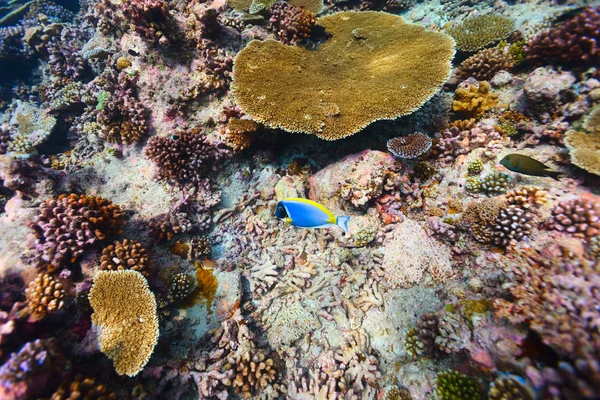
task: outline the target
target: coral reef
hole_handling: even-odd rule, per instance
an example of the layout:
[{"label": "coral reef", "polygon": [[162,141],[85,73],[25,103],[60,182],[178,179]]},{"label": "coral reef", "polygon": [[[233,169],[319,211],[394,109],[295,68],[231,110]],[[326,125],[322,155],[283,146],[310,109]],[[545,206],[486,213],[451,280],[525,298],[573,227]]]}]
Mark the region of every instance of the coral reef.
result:
[{"label": "coral reef", "polygon": [[483,394],[481,387],[474,379],[455,370],[452,370],[438,374],[436,381],[436,394],[440,400],[449,400],[453,399],[470,400],[474,400],[481,399]]},{"label": "coral reef", "polygon": [[[318,23],[332,36],[315,51],[297,47],[286,46],[274,41],[252,41],[236,56],[231,89],[239,106],[253,119],[266,125],[292,132],[312,133],[325,140],[337,140],[355,133],[375,120],[391,119],[414,112],[435,93],[448,77],[454,50],[452,40],[444,34],[428,31],[391,14],[365,12],[361,13],[340,13],[318,19]],[[382,66],[372,71],[370,79],[365,79],[361,65],[368,65],[373,59],[386,60],[392,68]],[[395,82],[393,86],[411,88],[411,91],[390,92],[390,82]],[[408,46],[420,36],[427,46]],[[352,82],[353,91],[339,90],[345,86],[345,82]],[[404,71],[420,70],[419,76],[414,78]],[[336,60],[335,66],[329,64],[329,60]]]},{"label": "coral reef", "polygon": [[421,133],[416,132],[405,137],[399,137],[391,139],[387,142],[387,147],[389,151],[397,157],[411,159],[417,158],[427,152],[431,147],[432,141],[428,136]]},{"label": "coral reef", "polygon": [[598,62],[600,55],[600,48],[597,43],[600,39],[600,8],[586,7],[581,13],[555,27],[540,33],[529,41],[525,47],[526,57],[529,62],[536,64],[549,61],[555,63],[567,64],[592,65]]},{"label": "coral reef", "polygon": [[296,7],[286,2],[278,1],[273,4],[270,10],[271,14],[270,21],[274,32],[278,40],[285,44],[300,44],[309,38],[312,29],[316,23],[316,19],[313,13],[302,8]]},{"label": "coral reef", "polygon": [[509,376],[503,376],[498,378],[493,381],[488,392],[488,398],[491,400],[533,400],[534,396],[531,389],[527,387],[522,378],[515,376],[507,375]]},{"label": "coral reef", "polygon": [[90,303],[94,311],[92,315],[92,322],[100,328],[98,339],[100,346],[100,350],[113,360],[116,372],[120,375],[136,376],[147,363],[153,351],[158,339],[159,332],[156,301],[154,295],[148,287],[147,281],[139,272],[131,270],[124,271],[102,271],[97,274],[89,294]]},{"label": "coral reef", "polygon": [[502,172],[492,172],[484,177],[481,181],[481,186],[482,190],[489,194],[493,194],[504,193],[507,189],[511,181],[511,177],[507,174]]},{"label": "coral reef", "polygon": [[108,236],[121,233],[121,226],[124,220],[124,215],[121,207],[104,198],[91,196],[72,194],[63,194],[54,199],[47,200],[39,206],[39,212],[34,221],[30,224],[33,233],[30,243],[31,251],[36,265],[42,268],[47,268],[50,272],[74,262],[78,259],[86,248],[104,240]]},{"label": "coral reef", "polygon": [[467,117],[480,117],[487,111],[495,107],[498,103],[498,98],[496,94],[490,90],[490,84],[486,81],[478,82],[478,81],[470,79],[460,84],[456,91],[454,99],[452,103],[452,109],[456,112]]},{"label": "coral reef", "polygon": [[53,394],[50,400],[65,400],[88,399],[98,399],[115,400],[119,397],[113,392],[111,392],[107,385],[100,383],[94,378],[85,377],[81,375],[76,375],[73,379],[64,381]]},{"label": "coral reef", "polygon": [[151,138],[145,148],[145,155],[157,165],[156,176],[159,180],[168,181],[183,187],[190,186],[198,188],[208,185],[209,176],[217,167],[224,157],[224,152],[209,142],[207,137],[200,129],[191,129],[174,134],[170,137],[156,136]]},{"label": "coral reef", "polygon": [[151,268],[149,255],[147,251],[140,242],[126,239],[122,241],[118,241],[104,248],[100,260],[100,269],[105,270],[115,271],[122,270],[134,270],[139,272],[146,277],[150,274]]},{"label": "coral reef", "polygon": [[44,317],[44,316],[56,313],[64,304],[65,291],[61,282],[47,273],[42,271],[29,285],[25,292],[28,302],[28,306],[32,314],[37,317]]},{"label": "coral reef", "polygon": [[600,202],[596,196],[591,196],[587,198],[577,198],[560,202],[552,209],[552,217],[549,222],[550,226],[554,229],[570,233],[576,236],[585,237],[594,237],[600,233]]},{"label": "coral reef", "polygon": [[600,155],[597,149],[600,142],[600,123],[597,122],[600,118],[600,107],[596,106],[589,114],[584,121],[584,126],[588,133],[581,132],[573,130],[569,131],[565,134],[564,142],[569,151],[572,163],[586,171],[600,176]]},{"label": "coral reef", "polygon": [[447,33],[455,39],[456,43],[457,49],[469,52],[478,50],[508,37],[514,31],[515,27],[514,23],[511,19],[495,14],[484,14],[471,17],[460,24],[447,29]]},{"label": "coral reef", "polygon": [[509,71],[513,68],[514,64],[512,55],[508,52],[508,48],[493,47],[495,48],[484,49],[478,52],[461,63],[456,72],[456,76],[462,80],[472,77],[481,81],[490,81],[500,70]]}]

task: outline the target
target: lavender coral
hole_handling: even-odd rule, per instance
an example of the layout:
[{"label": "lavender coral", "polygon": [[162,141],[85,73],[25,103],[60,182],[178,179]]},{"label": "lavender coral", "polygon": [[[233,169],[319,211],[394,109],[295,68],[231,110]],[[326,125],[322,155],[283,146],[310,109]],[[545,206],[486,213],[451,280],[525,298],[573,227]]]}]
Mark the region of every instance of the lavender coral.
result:
[{"label": "lavender coral", "polygon": [[120,206],[112,204],[109,200],[100,197],[71,194],[62,194],[58,198],[48,200],[40,205],[38,217],[29,225],[34,230],[30,246],[35,264],[40,267],[46,267],[50,271],[60,268],[76,261],[86,248],[103,240],[108,236],[120,233],[124,218],[123,211]]},{"label": "lavender coral", "polygon": [[543,62],[549,62],[571,64],[583,64],[592,65],[600,61],[600,7],[594,8],[588,7],[579,14],[556,27],[535,36],[525,47],[527,60],[535,64]]},{"label": "lavender coral", "polygon": [[298,45],[309,38],[312,29],[316,24],[316,19],[313,13],[304,9],[292,5],[286,2],[278,1],[271,8],[271,16],[270,20],[272,28],[276,36],[282,43]]},{"label": "lavender coral", "polygon": [[214,145],[209,142],[206,135],[200,129],[184,130],[169,137],[156,136],[150,139],[145,149],[145,155],[157,165],[156,177],[160,180],[168,181],[183,187],[189,186],[194,187],[201,187],[206,185],[210,175],[224,158],[225,153]]},{"label": "lavender coral", "polygon": [[563,231],[574,234],[576,236],[591,238],[600,234],[600,202],[596,196],[590,196],[586,198],[577,198],[560,202],[554,208],[552,212],[553,215],[549,222],[551,227],[559,231]]}]

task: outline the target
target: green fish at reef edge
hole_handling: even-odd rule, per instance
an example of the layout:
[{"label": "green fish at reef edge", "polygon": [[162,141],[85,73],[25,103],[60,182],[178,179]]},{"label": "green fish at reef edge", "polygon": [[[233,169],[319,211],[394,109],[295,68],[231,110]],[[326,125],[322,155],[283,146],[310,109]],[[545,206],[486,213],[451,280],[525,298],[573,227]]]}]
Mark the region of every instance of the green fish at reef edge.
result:
[{"label": "green fish at reef edge", "polygon": [[349,232],[348,226],[349,216],[342,216],[336,217],[332,212],[322,205],[314,201],[302,198],[287,198],[280,201],[277,205],[275,213],[276,217],[296,227],[309,228],[320,228],[334,226],[340,227],[345,233]]},{"label": "green fish at reef edge", "polygon": [[530,157],[524,155],[513,153],[505,156],[500,162],[501,165],[514,172],[532,176],[550,177],[558,181],[558,176],[562,174],[562,172],[552,170],[542,163]]}]

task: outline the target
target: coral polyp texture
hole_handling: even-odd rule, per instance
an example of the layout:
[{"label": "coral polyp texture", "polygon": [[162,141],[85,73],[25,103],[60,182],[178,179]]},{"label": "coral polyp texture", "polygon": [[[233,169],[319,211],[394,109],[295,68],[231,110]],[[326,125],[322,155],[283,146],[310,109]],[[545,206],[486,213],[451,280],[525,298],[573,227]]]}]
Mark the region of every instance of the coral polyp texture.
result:
[{"label": "coral polyp texture", "polygon": [[587,198],[579,198],[563,201],[559,203],[553,208],[550,223],[553,228],[557,230],[573,234],[577,236],[590,238],[600,234],[600,198],[596,196],[591,196]]},{"label": "coral polyp texture", "polygon": [[399,137],[391,139],[387,142],[388,150],[397,157],[401,158],[412,159],[417,158],[427,152],[431,148],[432,142],[431,138],[421,133],[416,132],[405,137]]},{"label": "coral polyp texture", "polygon": [[50,271],[64,267],[76,261],[87,247],[105,240],[108,236],[121,233],[121,227],[124,221],[124,216],[122,208],[108,200],[100,197],[72,194],[63,194],[54,199],[48,200],[40,205],[38,214],[30,226],[33,231],[30,246],[34,259],[35,264]]},{"label": "coral polyp texture", "polygon": [[47,273],[46,272],[42,272],[31,282],[25,292],[28,300],[28,306],[33,315],[37,317],[43,317],[50,314],[53,314],[63,307],[64,303],[65,291],[61,282]]},{"label": "coral polyp texture", "polygon": [[426,30],[397,16],[375,12],[347,13],[342,12],[317,19],[318,24],[331,36],[314,51],[295,46],[287,46],[274,41],[252,41],[236,56],[233,73],[232,92],[238,105],[253,119],[266,125],[292,132],[310,133],[327,140],[335,140],[350,136],[376,120],[391,119],[413,113],[435,94],[450,75],[450,62],[454,55],[454,41],[445,34]]},{"label": "coral polyp texture", "polygon": [[525,48],[527,61],[538,64],[544,61],[550,61],[563,64],[579,64],[592,65],[600,61],[600,21],[600,7],[587,7],[577,15],[561,23],[557,26],[540,33],[527,43]]},{"label": "coral polyp texture", "polygon": [[514,21],[509,18],[494,14],[484,14],[471,17],[460,24],[450,27],[446,32],[455,39],[457,49],[468,52],[478,50],[508,37],[515,29]]},{"label": "coral polyp texture", "polygon": [[311,33],[312,28],[316,25],[316,19],[313,13],[302,8],[294,6],[286,2],[278,1],[271,8],[271,16],[270,21],[273,30],[278,40],[285,44],[300,44],[309,38]]},{"label": "coral polyp texture", "polygon": [[115,271],[122,270],[134,270],[139,272],[146,277],[150,274],[150,258],[148,252],[141,243],[131,240],[126,239],[122,241],[117,241],[103,249],[100,261],[100,269],[105,270]]},{"label": "coral polyp texture", "polygon": [[596,106],[590,113],[585,120],[585,128],[588,132],[582,132],[574,130],[569,131],[565,134],[564,141],[566,146],[569,150],[572,163],[586,171],[596,175],[600,175],[600,107]]},{"label": "coral polyp texture", "polygon": [[135,376],[144,368],[151,356],[158,339],[159,332],[156,301],[154,295],[150,290],[147,282],[143,275],[136,271],[128,270],[126,271],[102,271],[97,274],[89,294],[90,303],[94,311],[91,318],[93,323],[99,327],[98,339],[100,350],[112,360],[116,371],[120,375]]}]

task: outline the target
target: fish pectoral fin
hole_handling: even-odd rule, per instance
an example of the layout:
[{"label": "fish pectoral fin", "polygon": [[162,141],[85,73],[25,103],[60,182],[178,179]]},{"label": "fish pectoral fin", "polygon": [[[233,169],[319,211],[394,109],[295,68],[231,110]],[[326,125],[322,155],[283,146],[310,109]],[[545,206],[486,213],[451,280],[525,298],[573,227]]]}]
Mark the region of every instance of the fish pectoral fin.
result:
[{"label": "fish pectoral fin", "polygon": [[291,218],[287,217],[284,219],[285,223],[289,224],[293,224],[291,223],[293,222]]}]

